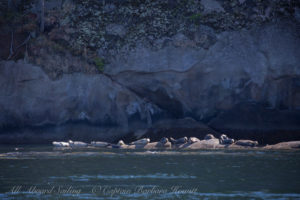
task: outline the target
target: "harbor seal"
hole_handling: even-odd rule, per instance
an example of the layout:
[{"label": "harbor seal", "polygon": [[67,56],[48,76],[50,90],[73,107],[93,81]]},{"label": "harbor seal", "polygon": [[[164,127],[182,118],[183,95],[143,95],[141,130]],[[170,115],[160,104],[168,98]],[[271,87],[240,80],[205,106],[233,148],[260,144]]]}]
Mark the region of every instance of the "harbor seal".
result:
[{"label": "harbor seal", "polygon": [[59,142],[53,141],[52,144],[56,147],[68,147],[71,145],[67,142]]},{"label": "harbor seal", "polygon": [[148,138],[144,138],[130,143],[132,145],[145,145],[149,143],[150,143],[150,139]]},{"label": "harbor seal", "polygon": [[212,134],[211,134],[207,134],[204,138],[204,140],[216,139],[215,138]]},{"label": "harbor seal", "polygon": [[79,141],[75,141],[69,140],[69,145],[72,147],[84,147],[88,146],[88,144],[84,142]]},{"label": "harbor seal", "polygon": [[170,138],[171,143],[176,144],[182,144],[187,143],[188,139],[187,137],[183,137],[178,139],[175,139],[171,137]]},{"label": "harbor seal", "polygon": [[242,146],[254,147],[258,145],[258,142],[257,141],[247,140],[239,140],[234,144]]},{"label": "harbor seal", "polygon": [[188,143],[192,144],[200,141],[201,140],[195,137],[191,137],[188,139]]},{"label": "harbor seal", "polygon": [[233,144],[234,143],[234,139],[229,138],[227,135],[223,134],[221,135],[219,141],[220,139],[220,144],[225,144],[223,145],[228,144]]},{"label": "harbor seal", "polygon": [[111,148],[121,148],[123,145],[123,147],[126,146],[126,145],[123,140],[119,140],[117,144],[111,144],[108,146],[106,147]]},{"label": "harbor seal", "polygon": [[118,141],[117,146],[121,146],[125,145],[124,141],[123,140],[119,140],[119,143]]},{"label": "harbor seal", "polygon": [[110,145],[110,143],[99,141],[92,141],[91,144],[92,146],[97,147],[106,147]]},{"label": "harbor seal", "polygon": [[164,137],[162,139],[161,137],[160,143],[163,144],[167,144],[165,143],[169,142],[168,138]]}]

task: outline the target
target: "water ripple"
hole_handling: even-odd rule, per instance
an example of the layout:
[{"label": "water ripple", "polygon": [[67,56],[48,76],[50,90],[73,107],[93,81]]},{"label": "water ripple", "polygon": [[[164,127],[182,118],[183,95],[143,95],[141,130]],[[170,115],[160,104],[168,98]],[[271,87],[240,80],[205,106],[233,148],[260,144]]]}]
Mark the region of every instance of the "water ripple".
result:
[{"label": "water ripple", "polygon": [[51,179],[70,179],[73,181],[88,181],[91,179],[98,179],[109,180],[128,179],[194,179],[198,178],[195,176],[185,175],[187,174],[178,175],[162,173],[156,173],[156,174],[136,175],[101,175],[101,174],[93,176],[91,175],[86,175],[62,177],[48,177]]}]

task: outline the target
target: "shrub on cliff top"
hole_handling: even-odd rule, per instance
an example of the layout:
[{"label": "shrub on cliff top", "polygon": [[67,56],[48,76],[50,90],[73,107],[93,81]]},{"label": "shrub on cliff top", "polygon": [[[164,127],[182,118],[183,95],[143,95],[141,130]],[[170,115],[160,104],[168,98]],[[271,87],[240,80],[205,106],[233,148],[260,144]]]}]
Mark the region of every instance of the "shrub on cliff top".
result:
[{"label": "shrub on cliff top", "polygon": [[98,70],[101,72],[105,71],[104,70],[104,64],[105,66],[104,61],[102,58],[96,57],[97,58],[93,58],[95,59],[93,60],[95,65],[96,65]]}]

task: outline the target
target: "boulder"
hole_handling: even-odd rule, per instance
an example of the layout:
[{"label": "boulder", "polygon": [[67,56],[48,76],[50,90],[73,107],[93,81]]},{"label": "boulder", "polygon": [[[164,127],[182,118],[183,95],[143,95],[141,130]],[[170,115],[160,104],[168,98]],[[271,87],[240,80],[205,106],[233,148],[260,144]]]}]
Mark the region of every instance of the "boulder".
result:
[{"label": "boulder", "polygon": [[265,149],[275,149],[273,150],[282,149],[300,149],[300,141],[291,141],[287,142],[283,142],[276,144],[272,145],[268,145],[263,148]]}]

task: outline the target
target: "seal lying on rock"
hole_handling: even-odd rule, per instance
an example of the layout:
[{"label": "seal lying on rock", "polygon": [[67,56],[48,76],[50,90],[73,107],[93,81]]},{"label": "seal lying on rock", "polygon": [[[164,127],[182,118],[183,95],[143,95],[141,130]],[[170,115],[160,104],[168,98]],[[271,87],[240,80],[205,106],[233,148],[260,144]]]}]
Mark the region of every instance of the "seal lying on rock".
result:
[{"label": "seal lying on rock", "polygon": [[258,142],[257,141],[247,140],[239,140],[234,144],[242,146],[254,147],[258,145]]},{"label": "seal lying on rock", "polygon": [[71,145],[67,142],[59,142],[53,141],[52,144],[56,147],[68,147]]},{"label": "seal lying on rock", "polygon": [[164,137],[162,138],[161,138],[160,142],[161,144],[165,144],[169,142],[168,138]]},{"label": "seal lying on rock", "polygon": [[119,143],[118,141],[117,146],[121,146],[125,145],[124,141],[123,140],[119,140]]},{"label": "seal lying on rock", "polygon": [[88,144],[84,142],[79,141],[75,141],[69,140],[69,145],[72,147],[84,147],[88,146]]},{"label": "seal lying on rock", "polygon": [[234,143],[234,139],[229,138],[227,135],[223,134],[220,136],[220,144],[233,144]]},{"label": "seal lying on rock", "polygon": [[170,140],[172,144],[182,144],[187,143],[188,139],[187,137],[183,137],[178,139],[177,140],[171,137],[170,136]]},{"label": "seal lying on rock", "polygon": [[117,144],[111,144],[108,146],[106,147],[111,148],[120,148],[128,146],[124,143],[124,141],[123,140],[119,140]]},{"label": "seal lying on rock", "polygon": [[191,143],[195,143],[201,141],[197,138],[195,137],[191,137],[188,139],[188,143],[193,144]]},{"label": "seal lying on rock", "polygon": [[216,139],[215,138],[212,134],[211,134],[207,134],[204,138],[204,140]]},{"label": "seal lying on rock", "polygon": [[131,143],[129,144],[134,145],[145,145],[149,143],[150,143],[150,139],[148,138],[145,138],[138,140]]},{"label": "seal lying on rock", "polygon": [[92,146],[97,147],[106,147],[110,145],[110,143],[98,141],[92,141],[91,144]]}]

